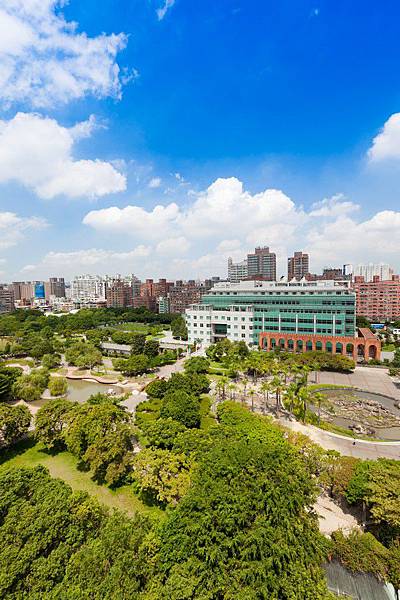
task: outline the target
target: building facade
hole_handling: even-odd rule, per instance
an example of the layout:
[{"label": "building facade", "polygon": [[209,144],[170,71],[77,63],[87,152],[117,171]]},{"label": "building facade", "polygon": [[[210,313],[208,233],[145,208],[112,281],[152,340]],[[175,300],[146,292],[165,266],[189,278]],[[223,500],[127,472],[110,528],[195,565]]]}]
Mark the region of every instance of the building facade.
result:
[{"label": "building facade", "polygon": [[118,279],[107,285],[106,290],[106,297],[107,307],[118,308],[127,308],[133,306],[133,298],[132,287],[122,280]]},{"label": "building facade", "polygon": [[179,280],[175,282],[174,287],[169,291],[170,312],[175,313],[184,313],[187,308],[192,304],[200,302],[203,290],[201,286],[193,280],[185,282]]},{"label": "building facade", "polygon": [[81,303],[87,302],[106,301],[106,291],[107,283],[106,279],[100,276],[86,274],[88,275],[81,275],[75,276],[71,283],[71,294],[72,300]]},{"label": "building facade", "polygon": [[[189,342],[199,341],[206,346],[226,337],[232,341],[244,341],[252,347],[261,344],[264,349],[271,349],[272,345],[283,346],[280,340],[291,339],[291,344],[286,348],[298,351],[297,341],[311,341],[304,349],[324,349],[328,341],[332,344],[332,348],[340,348],[352,357],[359,345],[355,319],[355,294],[346,282],[327,281],[309,282],[280,282],[247,281],[234,284],[225,282],[218,284],[202,297],[202,301],[186,310]],[[363,352],[374,346],[374,358],[378,353],[378,343],[374,335],[374,342],[359,344]],[[270,340],[270,344],[265,343],[266,339]]]},{"label": "building facade", "polygon": [[269,247],[256,247],[254,253],[247,255],[247,261],[248,279],[262,279],[266,281],[276,281],[276,253],[270,252]]},{"label": "building facade", "polygon": [[[363,277],[365,282],[372,282],[377,275],[381,281],[390,281],[394,272],[392,268],[387,264],[383,263],[377,264],[370,263],[368,264],[360,264],[352,266],[351,270],[353,278],[358,277]],[[351,265],[345,265],[348,267]]]},{"label": "building facade", "polygon": [[304,278],[309,272],[309,255],[300,251],[299,252],[295,252],[293,256],[288,258],[288,279],[289,281],[293,279],[300,280]]},{"label": "building facade", "polygon": [[231,282],[236,282],[247,279],[248,275],[248,264],[246,259],[240,262],[234,263],[230,256],[228,259],[228,280]]},{"label": "building facade", "polygon": [[64,278],[51,277],[49,280],[44,283],[45,291],[45,297],[47,301],[51,298],[65,298],[65,282]]},{"label": "building facade", "polygon": [[4,285],[0,285],[0,314],[4,313],[8,313],[15,310],[15,298],[13,288],[12,286]]},{"label": "building facade", "polygon": [[374,322],[396,321],[400,319],[400,277],[393,274],[390,280],[380,280],[379,276],[375,276],[373,281],[366,282],[363,277],[357,276],[354,279],[353,286],[356,296],[357,315],[365,317]]}]

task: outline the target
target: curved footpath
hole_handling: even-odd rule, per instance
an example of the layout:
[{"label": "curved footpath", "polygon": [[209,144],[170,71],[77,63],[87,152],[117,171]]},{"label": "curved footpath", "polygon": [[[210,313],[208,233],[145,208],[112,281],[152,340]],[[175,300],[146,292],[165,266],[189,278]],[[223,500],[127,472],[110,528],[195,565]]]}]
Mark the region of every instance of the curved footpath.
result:
[{"label": "curved footpath", "polygon": [[335,450],[344,455],[365,459],[369,459],[386,458],[400,460],[400,441],[377,442],[365,440],[355,439],[320,429],[311,425],[305,425],[297,421],[293,421],[283,418],[278,420],[287,428],[301,433],[308,436],[311,440],[327,450]]}]

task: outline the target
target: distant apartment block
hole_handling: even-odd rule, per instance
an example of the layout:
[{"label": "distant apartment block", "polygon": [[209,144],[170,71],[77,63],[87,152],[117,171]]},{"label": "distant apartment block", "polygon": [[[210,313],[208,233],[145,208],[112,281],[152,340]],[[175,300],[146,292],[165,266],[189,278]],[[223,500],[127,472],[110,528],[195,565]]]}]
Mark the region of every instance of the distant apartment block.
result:
[{"label": "distant apartment block", "polygon": [[299,252],[295,252],[293,256],[288,258],[288,280],[290,281],[294,279],[299,281],[309,273],[309,255],[300,251]]},{"label": "distant apartment block", "polygon": [[231,257],[229,257],[228,262],[228,280],[234,283],[243,280],[247,279],[248,275],[248,268],[247,259],[240,262],[234,263]]},{"label": "distant apartment block", "polygon": [[[372,282],[377,275],[381,281],[388,281],[392,279],[392,275],[394,274],[394,270],[387,264],[383,263],[377,264],[370,263],[368,264],[360,264],[352,266],[352,274],[353,278],[360,276],[364,278],[365,282]],[[347,268],[351,265],[346,265]]]},{"label": "distant apartment block", "polygon": [[[116,289],[109,294],[109,298],[114,298],[110,302],[117,302],[121,301],[121,289],[126,288],[124,301],[128,302],[128,295],[132,298],[139,295],[141,283],[139,279],[132,274],[128,276],[114,275],[115,276],[106,275],[102,276],[85,274],[87,275],[79,275],[75,276],[71,283],[71,299],[75,302],[85,306],[85,303],[101,303],[107,301],[107,292],[108,288]],[[120,295],[118,300],[118,294]]]},{"label": "distant apartment block", "polygon": [[261,279],[267,281],[276,281],[276,253],[270,252],[269,247],[257,247],[253,253],[247,255],[247,261],[248,279]]},{"label": "distant apartment block", "polygon": [[133,296],[132,287],[124,281],[120,279],[117,279],[107,285],[106,290],[106,300],[108,308],[127,308],[133,306]]},{"label": "distant apartment block", "polygon": [[44,282],[45,297],[48,301],[51,297],[58,298],[65,298],[65,282],[64,278],[51,277],[48,281]]},{"label": "distant apartment block", "polygon": [[392,275],[389,280],[382,280],[376,275],[372,281],[366,281],[362,276],[355,276],[353,285],[356,295],[356,310],[358,316],[363,316],[374,322],[380,322],[398,320],[400,317],[400,275]]},{"label": "distant apartment block", "polygon": [[75,276],[71,283],[71,294],[72,300],[79,302],[83,302],[87,301],[94,302],[98,300],[106,301],[106,289],[107,283],[106,279],[100,276],[87,274],[85,275],[79,275]]},{"label": "distant apartment block", "polygon": [[193,280],[186,282],[179,280],[175,282],[175,284],[169,294],[170,308],[170,312],[177,313],[184,313],[186,308],[200,301],[202,294],[202,287]]},{"label": "distant apartment block", "polygon": [[0,314],[12,312],[15,308],[15,301],[14,292],[12,286],[4,285],[0,285]]}]

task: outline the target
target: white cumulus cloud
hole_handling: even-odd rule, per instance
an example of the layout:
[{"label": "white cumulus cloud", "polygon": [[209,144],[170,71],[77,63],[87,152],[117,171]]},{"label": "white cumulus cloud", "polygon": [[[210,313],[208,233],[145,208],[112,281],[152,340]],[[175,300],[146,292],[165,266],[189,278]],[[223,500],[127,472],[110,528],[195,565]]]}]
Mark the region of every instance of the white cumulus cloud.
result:
[{"label": "white cumulus cloud", "polygon": [[321,201],[317,202],[312,205],[312,211],[308,214],[312,217],[338,217],[359,210],[360,206],[352,202],[347,200],[343,194],[336,194],[330,198],[326,198]]},{"label": "white cumulus cloud", "polygon": [[[366,219],[356,218],[359,205],[339,194],[315,203],[308,212],[280,190],[269,189],[253,194],[247,191],[238,179],[232,177],[214,181],[205,191],[187,194],[187,204],[161,204],[150,210],[139,206],[129,205],[122,208],[115,206],[90,212],[82,219],[85,224],[102,233],[112,233],[130,240],[152,243],[165,275],[172,273],[187,277],[206,276],[214,274],[225,275],[227,258],[231,256],[236,260],[242,260],[250,250],[259,245],[267,245],[277,253],[279,274],[286,274],[286,257],[296,250],[309,251],[311,259],[311,270],[316,273],[325,266],[340,266],[345,262],[363,262],[368,248],[368,260],[389,261],[400,267],[400,211],[381,211]],[[190,249],[182,242],[176,242],[182,238],[190,242]],[[147,273],[151,273],[152,264],[146,263]],[[162,250],[164,245],[168,249],[163,260]]]},{"label": "white cumulus cloud", "polygon": [[22,217],[12,212],[0,212],[0,249],[5,249],[14,246],[23,239],[26,233],[32,230],[37,230],[45,228],[48,222],[44,219],[39,217]]},{"label": "white cumulus cloud", "polygon": [[92,133],[95,123],[92,118],[69,129],[61,126],[55,120],[32,113],[17,113],[14,118],[8,121],[0,121],[0,182],[16,181],[31,189],[41,198],[50,199],[58,195],[64,195],[71,198],[82,197],[94,198],[126,189],[126,178],[109,163],[99,160],[74,160],[72,151],[75,141]]},{"label": "white cumulus cloud", "polygon": [[373,140],[372,145],[368,152],[369,161],[376,163],[392,159],[396,160],[400,159],[400,113],[394,113],[388,119],[380,132]]},{"label": "white cumulus cloud", "polygon": [[81,274],[86,272],[103,274],[108,273],[121,273],[132,272],[133,268],[139,265],[150,255],[151,249],[143,245],[139,245],[131,250],[124,252],[120,252],[96,248],[63,252],[49,251],[38,264],[27,264],[21,270],[22,273],[29,273],[38,278],[51,276],[52,273],[60,273],[67,278],[71,278],[76,274]]},{"label": "white cumulus cloud", "polygon": [[60,11],[66,0],[0,0],[0,97],[6,107],[18,101],[35,108],[56,106],[89,95],[101,98],[109,96],[120,98],[122,83],[130,78],[128,74],[122,73],[116,61],[117,54],[124,48],[127,42],[127,37],[124,33],[107,35],[103,33],[92,38],[84,32],[79,32],[77,23],[67,22]]}]

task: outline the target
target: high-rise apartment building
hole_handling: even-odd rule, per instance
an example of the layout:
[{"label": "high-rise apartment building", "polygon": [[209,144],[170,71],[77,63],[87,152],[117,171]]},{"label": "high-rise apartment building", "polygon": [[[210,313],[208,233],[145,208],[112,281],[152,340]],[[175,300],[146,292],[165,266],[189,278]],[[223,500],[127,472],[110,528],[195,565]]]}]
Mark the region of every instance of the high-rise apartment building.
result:
[{"label": "high-rise apartment building", "polygon": [[356,299],[357,315],[365,317],[374,322],[394,321],[400,319],[400,275],[393,275],[389,280],[381,280],[378,275],[374,277],[373,281],[366,281],[362,276],[355,276],[353,283],[353,287],[356,294]]},{"label": "high-rise apartment building", "polygon": [[200,301],[202,294],[202,287],[193,280],[185,282],[178,280],[170,291],[169,294],[170,312],[177,313],[184,313],[186,308]]},{"label": "high-rise apartment building", "polygon": [[[393,269],[387,264],[382,263],[378,264],[368,263],[370,264],[359,264],[353,266],[352,271],[353,278],[360,276],[364,278],[365,282],[372,282],[375,276],[379,277],[381,281],[389,281],[394,273]],[[348,267],[350,265],[345,265]]]},{"label": "high-rise apartment building", "polygon": [[295,252],[293,256],[288,258],[288,280],[290,281],[293,279],[300,280],[304,277],[309,273],[309,255],[300,251],[299,252]]},{"label": "high-rise apartment building", "polygon": [[48,301],[51,297],[60,298],[65,298],[65,282],[64,278],[51,277],[49,280],[44,283],[45,289],[45,297]]},{"label": "high-rise apartment building", "polygon": [[4,285],[0,284],[0,313],[7,313],[12,312],[15,308],[15,300],[13,288],[12,286]]},{"label": "high-rise apartment building", "polygon": [[228,259],[228,280],[232,282],[236,282],[247,279],[248,275],[248,263],[247,259],[240,262],[234,263],[230,256]]},{"label": "high-rise apartment building", "polygon": [[116,279],[107,285],[106,290],[106,295],[107,307],[118,308],[125,308],[133,306],[133,294],[132,287],[124,281],[120,279]]},{"label": "high-rise apartment building", "polygon": [[247,263],[248,279],[261,279],[267,281],[276,281],[276,253],[270,252],[269,247],[256,247],[254,253],[247,255]]},{"label": "high-rise apartment building", "polygon": [[106,291],[107,283],[104,277],[96,275],[88,275],[81,275],[75,276],[71,283],[71,296],[73,301],[80,302],[87,302],[106,301]]}]

